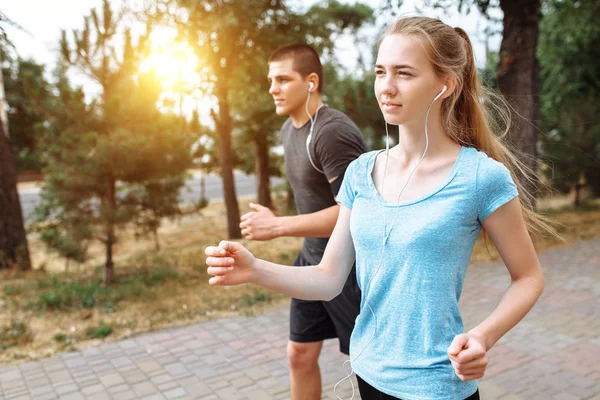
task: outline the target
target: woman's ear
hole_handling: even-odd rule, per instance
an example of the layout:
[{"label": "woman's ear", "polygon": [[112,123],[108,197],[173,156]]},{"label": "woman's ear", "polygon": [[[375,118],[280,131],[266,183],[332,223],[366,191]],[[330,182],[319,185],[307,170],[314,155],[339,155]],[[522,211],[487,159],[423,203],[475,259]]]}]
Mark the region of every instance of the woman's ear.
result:
[{"label": "woman's ear", "polygon": [[440,96],[443,100],[444,99],[450,96],[456,89],[457,85],[456,80],[448,78],[444,82],[445,87],[447,88],[445,92]]}]

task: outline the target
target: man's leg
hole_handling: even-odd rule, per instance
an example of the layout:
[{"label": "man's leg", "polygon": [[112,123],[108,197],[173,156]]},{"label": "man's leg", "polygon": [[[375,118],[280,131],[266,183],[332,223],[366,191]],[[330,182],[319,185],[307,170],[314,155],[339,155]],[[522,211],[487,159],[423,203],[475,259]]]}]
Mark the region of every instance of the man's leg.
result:
[{"label": "man's leg", "polygon": [[321,376],[318,361],[319,356],[323,345],[323,341],[303,343],[288,341],[287,351],[287,355],[290,368],[290,388],[292,400],[321,400]]},{"label": "man's leg", "polygon": [[[337,336],[335,327],[322,301],[308,301],[292,298],[290,308],[290,336],[287,349],[287,353],[290,370],[291,400],[320,400],[322,384],[318,359],[323,345],[323,341]],[[313,265],[300,254],[294,263],[295,266]]]}]

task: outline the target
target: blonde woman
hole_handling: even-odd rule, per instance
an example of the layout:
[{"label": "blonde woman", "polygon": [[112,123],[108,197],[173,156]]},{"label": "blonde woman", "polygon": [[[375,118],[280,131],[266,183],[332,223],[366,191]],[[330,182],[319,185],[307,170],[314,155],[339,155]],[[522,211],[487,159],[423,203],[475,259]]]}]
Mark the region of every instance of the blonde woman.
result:
[{"label": "blonde woman", "polygon": [[[258,259],[238,243],[226,242],[206,249],[211,285],[235,285],[250,282],[299,298],[314,300],[330,300],[339,294],[355,260],[357,279],[362,291],[361,308],[350,342],[351,369],[356,373],[363,400],[377,399],[434,400],[479,399],[476,379],[484,376],[490,348],[525,316],[542,293],[545,280],[528,231],[546,230],[545,223],[521,202],[528,195],[513,180],[511,172],[526,173],[499,139],[484,107],[493,102],[481,101],[486,94],[478,82],[470,40],[462,29],[451,27],[436,19],[417,17],[400,19],[389,28],[380,43],[375,69],[375,92],[386,123],[399,126],[400,143],[391,149],[366,153],[350,164],[337,197],[341,207],[337,223],[321,262],[317,265],[301,268],[288,268]],[[483,228],[500,253],[511,277],[511,284],[494,311],[470,331],[464,332],[458,305],[464,278],[476,238]]]}]

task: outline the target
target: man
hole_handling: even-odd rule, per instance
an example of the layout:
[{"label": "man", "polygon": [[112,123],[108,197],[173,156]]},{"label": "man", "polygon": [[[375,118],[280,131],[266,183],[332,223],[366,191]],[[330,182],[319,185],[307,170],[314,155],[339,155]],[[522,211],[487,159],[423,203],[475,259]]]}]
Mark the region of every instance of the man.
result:
[{"label": "man", "polygon": [[[250,204],[253,211],[242,216],[240,225],[243,235],[252,240],[268,240],[283,236],[305,237],[303,247],[294,264],[298,266],[316,265],[321,261],[326,245],[336,223],[339,207],[335,200],[348,164],[365,151],[365,144],[359,129],[346,115],[322,104],[323,69],[316,51],[306,44],[296,44],[278,48],[269,59],[269,73],[270,93],[274,100],[277,114],[290,116],[281,129],[281,139],[283,143],[286,175],[291,185],[299,214],[295,216],[277,217],[267,208],[257,204]],[[324,339],[339,337],[341,352],[348,354],[350,337],[360,306],[360,294],[354,269],[350,275],[342,293],[330,302],[310,301],[292,299],[290,317],[290,336],[287,352],[290,368],[291,398],[295,400],[321,399],[321,377],[318,362]]]}]

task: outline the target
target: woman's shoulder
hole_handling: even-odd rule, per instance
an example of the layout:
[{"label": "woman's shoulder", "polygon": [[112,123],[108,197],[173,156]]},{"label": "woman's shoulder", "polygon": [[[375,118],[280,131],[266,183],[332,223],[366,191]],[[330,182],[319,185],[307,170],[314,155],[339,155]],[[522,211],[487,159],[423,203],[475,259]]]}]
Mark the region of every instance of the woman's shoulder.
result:
[{"label": "woman's shoulder", "polygon": [[510,171],[505,164],[491,157],[483,151],[473,149],[474,153],[474,160],[477,162],[475,167],[478,186],[484,184],[489,181],[490,182],[504,181],[506,180],[510,181],[512,180]]},{"label": "woman's shoulder", "polygon": [[382,150],[374,150],[367,152],[363,153],[351,163],[355,169],[360,168],[367,168],[368,166],[376,156]]},{"label": "woman's shoulder", "polygon": [[477,162],[479,170],[484,172],[493,171],[503,171],[508,169],[503,163],[491,157],[483,151],[472,149],[475,151],[475,155]]}]

